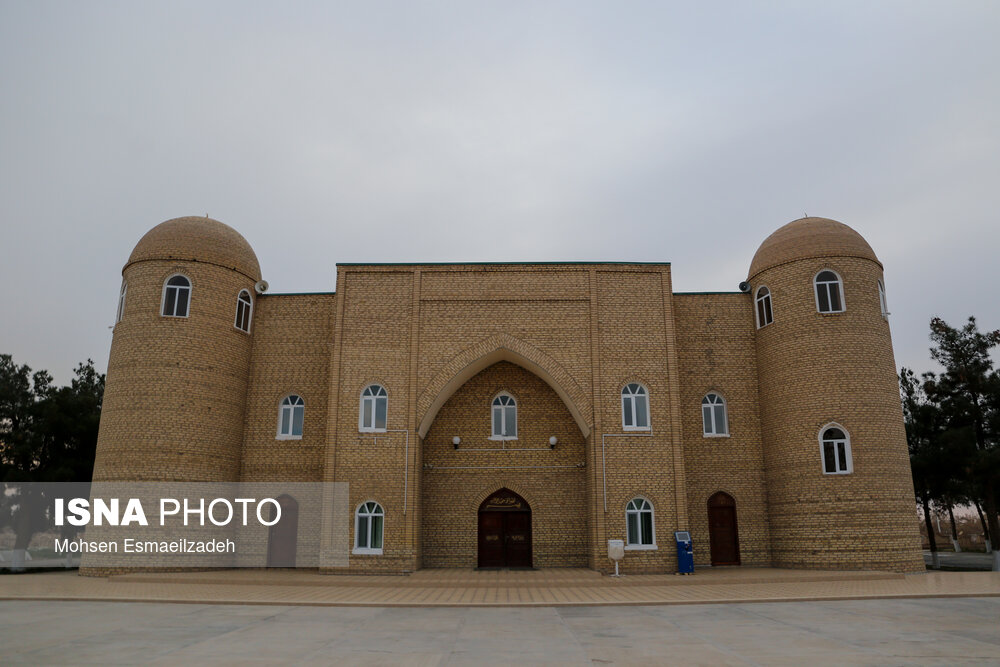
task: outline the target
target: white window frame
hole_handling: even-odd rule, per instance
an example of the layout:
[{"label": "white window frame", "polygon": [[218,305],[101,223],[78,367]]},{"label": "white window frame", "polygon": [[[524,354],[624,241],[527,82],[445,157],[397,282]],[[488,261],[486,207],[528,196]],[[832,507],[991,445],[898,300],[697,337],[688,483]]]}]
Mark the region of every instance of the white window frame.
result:
[{"label": "white window frame", "polygon": [[[236,318],[235,316],[234,327],[240,331],[249,334],[251,330],[253,311],[253,298],[248,290],[244,289],[239,292],[237,299]],[[247,309],[246,316],[246,328],[240,327],[241,313],[243,309]],[[243,295],[246,295],[247,300],[243,301]]]},{"label": "white window frame", "polygon": [[[716,437],[730,437],[728,418],[728,405],[726,400],[720,392],[716,391],[710,391],[704,396],[701,403],[703,422],[703,437],[709,438]],[[715,409],[718,405],[722,405],[723,417],[723,426],[722,430],[718,430],[715,421],[716,410]],[[708,425],[705,419],[706,414],[704,410],[709,407],[708,414],[710,415],[712,431],[705,430]],[[714,396],[720,401],[706,403],[710,396]]]},{"label": "white window frame", "polygon": [[[382,385],[378,383],[372,383],[365,386],[360,395],[359,400],[359,432],[383,433],[387,431],[388,421],[388,393],[386,388]],[[378,401],[384,402],[385,408],[385,426],[381,427],[375,427]],[[365,424],[365,407],[366,403],[370,403],[370,408],[371,424]],[[369,390],[373,390],[370,395],[365,395]]]},{"label": "white window frame", "polygon": [[[651,418],[649,394],[649,390],[644,384],[637,382],[629,382],[622,387],[620,392],[622,420],[622,428],[626,431],[651,431]],[[635,398],[640,395],[645,399],[646,409],[646,424],[643,426],[637,425],[637,416],[636,403]],[[632,425],[627,425],[626,420],[626,398],[631,399],[629,407]],[[642,391],[639,393],[634,393],[628,388],[633,385],[637,386]]]},{"label": "white window frame", "polygon": [[[382,505],[377,501],[369,499],[357,506],[355,513],[355,532],[352,553],[360,555],[382,555],[385,541],[385,511]],[[371,546],[372,526],[374,517],[382,517],[380,541],[382,546],[375,548]],[[363,519],[369,524],[366,533],[368,540],[365,546],[359,545],[360,535],[360,526]],[[375,510],[367,509],[370,504],[375,506]]]},{"label": "white window frame", "polygon": [[[770,289],[764,285],[760,285],[755,292],[754,309],[757,329],[760,329],[768,325],[773,323],[773,302]],[[770,319],[766,322],[762,323],[760,318],[761,304],[762,300],[766,302],[766,308],[765,313],[770,315]],[[767,291],[763,296],[759,293],[763,290]]]},{"label": "white window frame", "polygon": [[[847,475],[854,473],[853,464],[853,457],[851,449],[851,439],[849,431],[841,425],[835,422],[832,422],[825,425],[819,430],[818,437],[820,449],[821,465],[824,475]],[[826,441],[834,444],[835,466],[835,471],[827,471],[826,467],[825,446]],[[832,428],[835,428],[841,431],[845,437],[844,439],[825,439],[824,437],[827,431]],[[837,444],[843,442],[846,467],[846,470],[840,470],[840,453]]]},{"label": "white window frame", "polygon": [[118,305],[116,315],[116,324],[122,322],[127,292],[127,282],[123,280],[120,290]]},{"label": "white window frame", "polygon": [[883,280],[878,278],[877,283],[879,298],[881,312],[883,319],[888,319],[890,313],[888,309],[886,292]]},{"label": "white window frame", "polygon": [[[488,439],[498,441],[513,441],[518,439],[518,402],[516,398],[508,392],[502,390],[492,397],[490,401],[491,427],[490,435]],[[507,409],[513,406],[514,420],[514,435],[501,435],[508,432],[507,425]],[[503,398],[510,399],[510,403],[497,405],[497,402]],[[500,414],[500,427],[498,432],[497,415]]]},{"label": "white window frame", "polygon": [[[658,547],[656,541],[655,512],[653,503],[648,498],[641,496],[637,496],[630,499],[626,505],[625,519],[626,523],[625,530],[625,550],[641,551],[642,550],[656,550]],[[650,515],[650,525],[652,533],[651,538],[651,544],[642,544],[642,516],[647,510],[641,506],[633,510],[631,507],[637,501],[643,501],[648,507],[648,511]],[[629,543],[628,519],[631,514],[638,515],[637,525],[639,532],[640,543]]]},{"label": "white window frame", "polygon": [[[834,314],[846,312],[846,302],[844,292],[844,285],[842,276],[836,271],[828,268],[824,268],[815,274],[813,280],[814,293],[817,312],[823,314]],[[841,309],[837,310],[829,310],[825,311],[820,309],[819,291],[822,284],[827,291],[828,301],[829,299],[829,285],[835,284],[831,281],[819,281],[819,275],[825,272],[833,273],[836,278]]]},{"label": "white window frame", "polygon": [[[193,283],[187,275],[180,273],[176,273],[169,276],[164,280],[161,298],[161,302],[160,313],[161,317],[188,318],[190,314],[193,289]],[[165,313],[166,299],[168,288],[177,290],[186,289],[187,291],[186,310],[184,315],[170,314]],[[169,285],[169,282],[176,277],[183,277],[188,283],[187,287]],[[177,297],[175,294],[174,303],[174,313],[176,313],[177,307]]]},{"label": "white window frame", "polygon": [[[298,434],[294,434],[294,414],[296,408],[301,408],[302,412],[302,431],[304,434],[304,412],[305,404],[304,399],[300,394],[294,393],[288,393],[279,402],[279,408],[276,437],[277,440],[299,440],[303,438],[302,433]],[[282,433],[282,426],[284,413],[287,409],[289,416],[288,422],[289,428],[289,433]],[[299,403],[290,402],[292,398],[297,398]]]}]

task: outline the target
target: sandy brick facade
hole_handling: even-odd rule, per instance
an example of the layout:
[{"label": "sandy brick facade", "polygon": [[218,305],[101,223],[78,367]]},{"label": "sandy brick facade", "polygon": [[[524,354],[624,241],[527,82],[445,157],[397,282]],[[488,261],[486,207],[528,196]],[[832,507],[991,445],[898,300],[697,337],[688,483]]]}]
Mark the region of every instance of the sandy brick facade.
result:
[{"label": "sandy brick facade", "polygon": [[[278,298],[257,298],[253,324],[253,345],[246,403],[246,416],[243,429],[240,482],[265,482],[277,479],[287,482],[314,482],[322,477],[326,444],[326,409],[329,387],[328,378],[330,346],[332,336],[335,296],[330,294],[288,295]],[[278,412],[281,400],[290,394],[301,396],[305,402],[304,425],[301,439],[276,440]]]},{"label": "sandy brick facade", "polygon": [[[238,272],[207,263],[148,260],[130,264],[122,275],[128,286],[122,320],[116,326],[110,356],[94,474],[94,481],[238,481],[244,419],[252,343],[251,336],[234,328],[236,294],[243,289],[253,289],[254,280]],[[192,301],[188,317],[160,317],[163,282],[176,273],[188,276],[197,299]]]},{"label": "sandy brick facade", "polygon": [[[912,534],[913,492],[906,446],[905,435],[888,323],[881,315],[876,282],[882,278],[881,266],[865,257],[810,258],[762,271],[751,283],[775,285],[775,323],[758,331],[757,344],[761,413],[772,542],[772,560],[776,565],[794,567],[849,567],[860,560],[875,569],[923,571],[923,563],[915,562]],[[820,452],[818,432],[829,423],[841,426],[849,433],[854,472],[847,475],[824,475],[816,460]],[[811,286],[814,275],[827,268],[842,275],[846,312],[833,314],[818,314]],[[813,550],[823,553],[822,566],[812,556]],[[803,376],[812,380],[803,386]]]},{"label": "sandy brick facade", "polygon": [[[709,545],[708,499],[720,490],[735,498],[741,562],[746,565],[769,565],[771,561],[769,522],[763,448],[758,410],[758,377],[754,344],[755,327],[752,317],[747,317],[747,294],[686,294],[675,297],[675,311],[679,329],[678,352],[681,367],[682,425],[689,505],[690,528],[694,544]],[[716,393],[727,401],[728,437],[706,437],[703,432],[701,402],[710,391]],[[695,565],[710,564],[710,550],[703,548],[695,551]]]},{"label": "sandy brick facade", "polygon": [[[423,567],[468,567],[476,563],[477,535],[467,527],[476,524],[478,508],[487,495],[500,488],[509,488],[523,497],[532,506],[533,552],[535,567],[571,566],[588,567],[589,559],[587,526],[588,516],[585,489],[586,441],[559,396],[540,377],[504,360],[484,369],[462,386],[443,406],[423,443],[423,465],[421,486],[422,550]],[[518,401],[518,439],[509,441],[491,440],[491,412],[481,409],[501,392],[507,392]],[[455,436],[462,440],[457,448],[452,444]],[[550,447],[549,438],[557,437],[556,446]]]},{"label": "sandy brick facade", "polygon": [[[882,268],[861,237],[843,225],[820,219],[792,222],[764,242],[750,270],[750,293],[674,294],[668,264],[609,263],[338,265],[337,292],[305,295],[254,294],[254,320],[249,335],[233,328],[237,294],[261,277],[249,245],[226,225],[204,218],[183,218],[158,225],[140,243],[123,273],[129,287],[125,315],[115,330],[95,477],[105,479],[169,479],[347,483],[349,512],[375,501],[385,514],[381,549],[355,550],[332,573],[403,573],[423,567],[475,567],[483,545],[480,508],[503,489],[518,495],[530,508],[530,563],[536,567],[584,566],[608,572],[607,539],[626,539],[626,505],[638,497],[651,505],[656,543],[626,551],[623,572],[666,572],[676,568],[673,530],[691,530],[698,566],[712,563],[709,541],[722,539],[709,518],[708,499],[721,490],[735,503],[735,539],[742,565],[913,570],[922,562],[911,506],[912,494],[888,325],[881,315],[875,284]],[[854,466],[850,475],[823,475],[818,430],[833,421],[850,431]],[[823,267],[843,275],[848,311],[837,315],[817,314],[811,278]],[[191,315],[182,322],[158,314],[164,279],[179,271],[193,281]],[[491,440],[491,400],[503,391],[517,399],[517,440]],[[364,430],[359,418],[362,391],[374,384],[388,393],[385,431]],[[305,401],[304,431],[299,439],[277,439],[279,402],[293,393]],[[728,437],[704,437],[700,401],[711,390],[727,400]],[[648,401],[648,426],[630,430],[623,421],[622,388],[631,383],[643,385]],[[353,518],[302,527],[325,543],[357,544],[357,522]],[[757,330],[752,293],[763,283],[772,289],[775,323]],[[197,428],[207,418],[215,427],[208,432]]]}]

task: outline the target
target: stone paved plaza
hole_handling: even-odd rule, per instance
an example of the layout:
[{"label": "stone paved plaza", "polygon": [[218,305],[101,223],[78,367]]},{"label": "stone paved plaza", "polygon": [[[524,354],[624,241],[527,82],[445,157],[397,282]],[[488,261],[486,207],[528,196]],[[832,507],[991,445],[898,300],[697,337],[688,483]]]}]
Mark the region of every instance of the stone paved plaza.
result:
[{"label": "stone paved plaza", "polygon": [[326,575],[307,570],[230,570],[205,572],[141,573],[102,578],[78,576],[73,570],[0,577],[0,599],[288,605],[373,606],[533,606],[687,604],[888,598],[1000,596],[1000,574],[988,572],[931,572],[912,575],[884,572],[797,570],[769,568],[715,568],[700,570],[693,576],[638,575],[613,578],[587,569],[559,568],[538,570],[477,571],[466,569],[424,569],[407,576]]},{"label": "stone paved plaza", "polygon": [[1000,663],[1000,597],[948,599],[939,598],[776,603],[643,606],[513,607],[460,608],[318,607],[8,600],[0,602],[0,663],[7,665],[160,664],[234,665],[275,664],[318,665],[804,665],[984,665]]}]

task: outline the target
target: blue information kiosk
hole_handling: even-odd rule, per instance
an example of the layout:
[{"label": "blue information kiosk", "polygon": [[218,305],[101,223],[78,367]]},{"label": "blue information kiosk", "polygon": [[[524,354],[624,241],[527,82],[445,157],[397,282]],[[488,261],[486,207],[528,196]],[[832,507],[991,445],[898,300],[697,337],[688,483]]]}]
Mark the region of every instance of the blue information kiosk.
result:
[{"label": "blue information kiosk", "polygon": [[693,552],[690,533],[687,531],[678,531],[674,532],[677,552],[678,574],[694,574]]}]

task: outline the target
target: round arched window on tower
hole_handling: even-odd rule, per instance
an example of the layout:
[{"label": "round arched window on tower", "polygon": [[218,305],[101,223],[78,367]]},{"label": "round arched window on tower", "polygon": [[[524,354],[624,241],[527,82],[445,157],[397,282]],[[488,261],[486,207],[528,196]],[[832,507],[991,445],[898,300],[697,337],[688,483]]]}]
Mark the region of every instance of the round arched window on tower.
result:
[{"label": "round arched window on tower", "polygon": [[234,326],[241,331],[248,333],[250,332],[253,304],[252,299],[248,290],[245,289],[240,291],[237,300],[236,317]]},{"label": "round arched window on tower", "polygon": [[168,278],[164,285],[161,314],[166,317],[176,317],[183,318],[188,317],[191,291],[191,282],[186,276],[177,274]]},{"label": "round arched window on tower", "polygon": [[845,311],[842,281],[839,275],[831,270],[823,270],[816,275],[814,281],[816,296],[817,310],[821,313],[836,313]]}]

